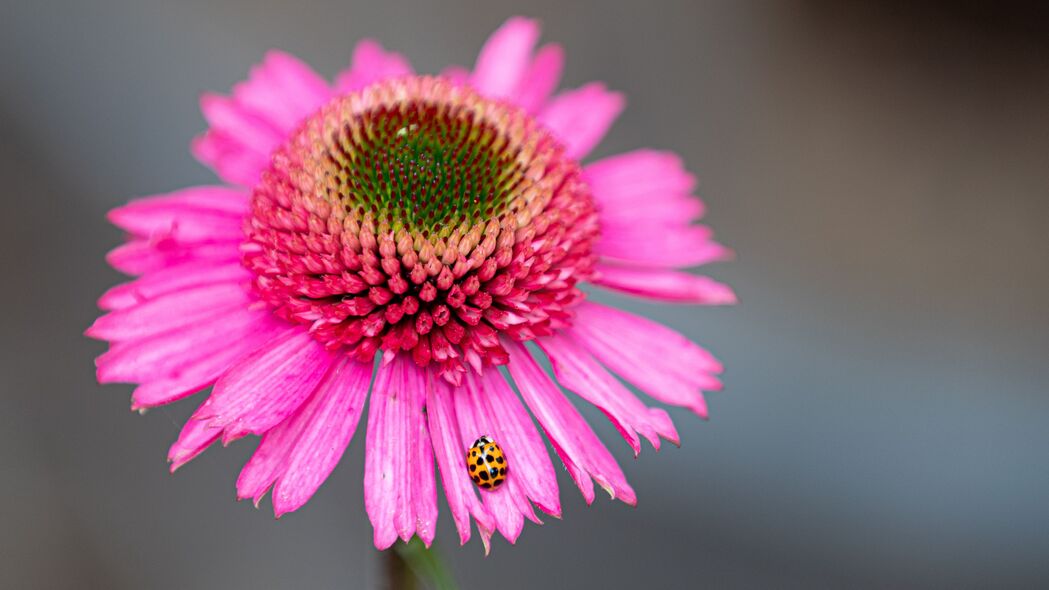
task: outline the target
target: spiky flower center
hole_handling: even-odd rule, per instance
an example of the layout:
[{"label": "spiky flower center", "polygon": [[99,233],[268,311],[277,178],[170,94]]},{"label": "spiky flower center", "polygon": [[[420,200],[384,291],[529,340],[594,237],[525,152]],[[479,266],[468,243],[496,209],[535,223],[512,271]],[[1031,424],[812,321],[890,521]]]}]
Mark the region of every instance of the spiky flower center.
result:
[{"label": "spiky flower center", "polygon": [[387,222],[393,230],[404,229],[446,237],[457,227],[500,216],[523,180],[524,174],[505,138],[491,122],[477,119],[464,105],[443,105],[416,99],[363,112],[334,133],[326,153],[330,166],[324,171],[335,180],[329,198],[361,216],[371,213],[375,220]]},{"label": "spiky flower center", "polygon": [[565,156],[559,144],[529,116],[512,106],[482,98],[469,89],[438,78],[418,77],[380,83],[333,101],[312,117],[276,153],[253,193],[244,261],[255,272],[254,291],[283,318],[307,324],[313,335],[331,349],[341,348],[364,362],[379,352],[411,354],[419,365],[436,364],[438,373],[457,384],[467,363],[479,371],[486,365],[507,362],[500,336],[526,341],[568,324],[571,306],[583,297],[575,284],[591,276],[594,259],[590,249],[598,231],[593,202],[576,163]]}]

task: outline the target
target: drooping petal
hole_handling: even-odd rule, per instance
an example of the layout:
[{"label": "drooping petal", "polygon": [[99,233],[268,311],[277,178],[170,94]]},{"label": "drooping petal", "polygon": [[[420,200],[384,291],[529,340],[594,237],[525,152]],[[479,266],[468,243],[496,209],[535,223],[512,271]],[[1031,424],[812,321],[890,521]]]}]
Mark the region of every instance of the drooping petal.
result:
[{"label": "drooping petal", "polygon": [[371,380],[372,367],[368,364],[359,363],[347,358],[328,389],[320,389],[326,395],[326,402],[317,412],[289,457],[285,475],[277,481],[274,490],[274,511],[278,515],[298,509],[308,500],[336,466],[353,436],[361,416]]},{"label": "drooping petal", "polygon": [[337,354],[327,350],[299,326],[291,326],[255,352],[239,362],[218,380],[212,394],[201,409],[202,416],[210,420],[211,424],[223,428],[223,439],[227,442],[247,434],[263,434],[290,416],[315,389],[328,372]]},{"label": "drooping petal", "polygon": [[479,436],[490,435],[499,443],[505,453],[508,467],[507,480],[500,488],[481,492],[486,506],[495,518],[497,528],[513,544],[521,531],[524,517],[539,523],[531,506],[532,502],[545,512],[559,518],[561,510],[554,470],[544,444],[521,402],[497,369],[489,368],[479,376],[472,373],[468,374],[462,387],[455,392],[456,413],[459,418],[463,449],[468,448]]},{"label": "drooping petal", "polygon": [[447,500],[462,544],[470,539],[470,517],[477,521],[478,529],[487,552],[490,537],[495,528],[494,519],[478,497],[474,485],[469,477],[464,457],[463,437],[460,432],[453,399],[459,392],[442,379],[435,379],[431,377],[428,382],[426,411],[431,438]]},{"label": "drooping petal", "polygon": [[[510,543],[514,543],[523,529],[525,517],[541,525],[531,506],[524,480],[525,474],[531,475],[525,466],[519,478],[509,471],[506,482],[497,489],[482,491],[482,501],[494,518],[497,529]],[[490,435],[503,446],[500,437],[503,433],[500,418],[491,414],[491,410],[482,399],[487,393],[481,379],[471,372],[467,372],[462,385],[453,395],[460,431],[462,448],[464,453],[479,436]],[[514,470],[515,454],[504,448],[510,470]],[[495,372],[498,377],[497,370],[491,369],[485,372]]]},{"label": "drooping petal", "polygon": [[367,432],[364,486],[366,511],[374,527],[374,544],[379,549],[389,548],[398,537],[407,542],[414,533],[428,546],[433,539],[437,514],[433,451],[424,414],[426,374],[403,355],[397,355],[391,363],[382,365],[377,374],[371,397]]},{"label": "drooping petal", "polygon": [[265,433],[254,453],[242,469],[236,483],[237,499],[251,498],[257,508],[266,493],[272,486],[274,482],[285,470],[287,458],[312,416],[311,402],[307,401],[290,417]]},{"label": "drooping petal", "polygon": [[669,302],[705,305],[729,305],[737,302],[735,294],[729,286],[704,276],[694,275],[686,272],[658,269],[653,270],[607,264],[597,264],[596,269],[599,274],[590,281],[595,284],[640,297]]},{"label": "drooping petal", "polygon": [[636,454],[640,451],[638,434],[644,436],[657,450],[660,446],[660,436],[676,444],[680,441],[668,414],[663,409],[646,407],[641,401],[595,361],[593,357],[572,338],[564,334],[557,334],[537,341],[549,357],[559,382],[603,411],[631,446]]},{"label": "drooping petal", "polygon": [[476,89],[482,94],[491,98],[504,98],[513,97],[530,67],[532,53],[540,34],[540,28],[537,20],[515,17],[510,19],[491,35],[481,50],[469,82]]},{"label": "drooping petal", "polygon": [[118,310],[138,305],[165,295],[191,288],[222,283],[246,284],[250,282],[253,275],[238,261],[221,263],[195,262],[179,265],[142,276],[135,280],[112,287],[100,297],[98,304],[102,310]]},{"label": "drooping petal", "polygon": [[236,283],[220,283],[190,288],[167,294],[131,307],[112,311],[98,318],[86,332],[89,337],[111,341],[124,341],[140,339],[191,325],[206,319],[226,313],[233,309],[247,307],[251,301],[249,292],[243,285]]},{"label": "drooping petal", "polygon": [[345,356],[338,360],[308,400],[290,417],[267,432],[252,457],[242,471],[237,483],[238,498],[252,498],[257,505],[267,490],[272,486],[274,512],[277,517],[301,507],[316,491],[335,467],[349,443],[356,429],[367,395],[371,379],[372,365],[359,363]]},{"label": "drooping petal", "polygon": [[606,490],[613,499],[617,498],[630,505],[636,504],[636,495],[613,457],[573,405],[568,401],[546,373],[540,368],[523,344],[504,339],[504,346],[509,352],[510,361],[507,367],[526,403],[546,435],[588,504],[594,501],[593,478]]},{"label": "drooping petal", "polygon": [[186,463],[190,461],[205,450],[218,439],[221,434],[221,429],[209,425],[208,421],[199,419],[199,415],[203,407],[203,403],[187,421],[181,430],[176,442],[169,448],[168,459],[172,473]]},{"label": "drooping petal", "polygon": [[406,58],[398,53],[386,51],[379,43],[373,40],[366,39],[359,42],[354,50],[350,67],[341,72],[337,77],[335,83],[336,91],[340,93],[348,93],[385,79],[409,75],[413,73],[413,69]]},{"label": "drooping petal", "polygon": [[708,352],[681,334],[665,326],[626,312],[587,301],[575,307],[576,319],[569,331],[573,337],[606,366],[659,401],[689,408],[701,417],[707,417],[707,407],[702,392],[719,390],[722,386],[715,375],[722,371],[722,365]]},{"label": "drooping petal", "polygon": [[564,92],[554,97],[538,115],[538,120],[554,133],[563,143],[569,156],[579,159],[585,157],[604,136],[624,106],[624,99],[621,94],[608,91],[601,83],[592,83],[578,89]]},{"label": "drooping petal", "polygon": [[529,500],[546,513],[560,518],[561,509],[555,472],[544,443],[523,404],[497,369],[489,368],[479,376],[471,375],[480,387],[466,388],[465,393],[469,394],[475,407],[481,415],[491,422],[491,432],[499,442],[511,465],[513,474],[508,477],[516,480]]}]

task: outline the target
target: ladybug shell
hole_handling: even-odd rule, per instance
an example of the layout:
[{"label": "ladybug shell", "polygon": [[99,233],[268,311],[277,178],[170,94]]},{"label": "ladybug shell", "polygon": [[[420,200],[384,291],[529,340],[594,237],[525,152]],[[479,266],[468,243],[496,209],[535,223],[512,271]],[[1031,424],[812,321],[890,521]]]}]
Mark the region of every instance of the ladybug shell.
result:
[{"label": "ladybug shell", "polygon": [[495,489],[505,482],[508,467],[508,463],[501,448],[494,440],[487,436],[482,436],[475,441],[466,454],[466,461],[471,478],[477,486],[485,490]]}]

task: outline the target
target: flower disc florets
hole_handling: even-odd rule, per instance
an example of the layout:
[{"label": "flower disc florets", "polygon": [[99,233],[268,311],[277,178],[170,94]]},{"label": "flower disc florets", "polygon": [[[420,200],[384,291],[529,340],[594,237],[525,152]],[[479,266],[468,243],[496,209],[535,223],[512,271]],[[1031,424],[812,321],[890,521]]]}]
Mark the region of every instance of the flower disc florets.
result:
[{"label": "flower disc florets", "polygon": [[285,319],[310,325],[311,334],[331,349],[343,348],[360,361],[370,361],[377,352],[410,354],[421,367],[435,362],[439,374],[457,384],[467,363],[479,371],[486,364],[504,364],[508,358],[498,339],[500,333],[524,341],[550,333],[570,320],[569,307],[584,297],[575,284],[592,276],[598,223],[593,201],[577,165],[545,129],[516,107],[481,97],[469,89],[440,78],[415,77],[379,83],[333,101],[316,113],[276,153],[253,193],[244,262],[255,274],[256,294]]}]

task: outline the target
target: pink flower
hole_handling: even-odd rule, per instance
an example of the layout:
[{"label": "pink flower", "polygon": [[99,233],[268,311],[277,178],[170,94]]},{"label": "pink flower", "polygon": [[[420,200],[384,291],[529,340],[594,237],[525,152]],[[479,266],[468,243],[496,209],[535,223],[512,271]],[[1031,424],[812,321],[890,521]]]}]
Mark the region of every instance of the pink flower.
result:
[{"label": "pink flower", "polygon": [[[667,152],[635,151],[582,166],[579,162],[601,139],[623,107],[623,97],[595,83],[554,95],[564,60],[558,45],[537,46],[539,25],[514,17],[488,39],[472,71],[453,67],[437,78],[414,74],[406,59],[368,40],[357,45],[350,67],[329,84],[296,58],[274,50],[228,96],[206,95],[200,103],[210,128],[192,144],[193,153],[226,183],[138,199],[109,213],[111,221],[130,235],[107,259],[115,268],[139,278],[109,290],[98,302],[106,312],[86,333],[111,345],[97,360],[99,382],[135,382],[132,408],[147,410],[214,388],[185,426],[168,454],[174,471],[214,443],[256,434],[262,440],[237,480],[237,496],[258,502],[270,489],[276,516],[300,508],[328,477],[353,437],[371,392],[366,429],[365,503],[378,549],[416,534],[429,545],[437,518],[435,461],[461,541],[469,540],[473,518],[486,547],[494,530],[514,543],[526,519],[539,523],[534,507],[549,515],[561,515],[555,472],[533,415],[589,504],[594,498],[594,480],[613,497],[634,505],[635,494],[612,456],[524,344],[532,340],[550,360],[558,383],[603,410],[637,455],[642,436],[658,449],[662,438],[678,444],[677,430],[664,410],[646,406],[615,375],[662,402],[707,416],[703,392],[718,389],[719,361],[675,331],[632,314],[589,302],[579,287],[585,282],[657,301],[703,304],[732,304],[734,294],[726,285],[678,269],[724,259],[729,254],[697,220],[704,210],[678,157]],[[510,468],[504,485],[490,489],[475,487],[464,456],[473,441],[484,434],[499,442]]]}]

